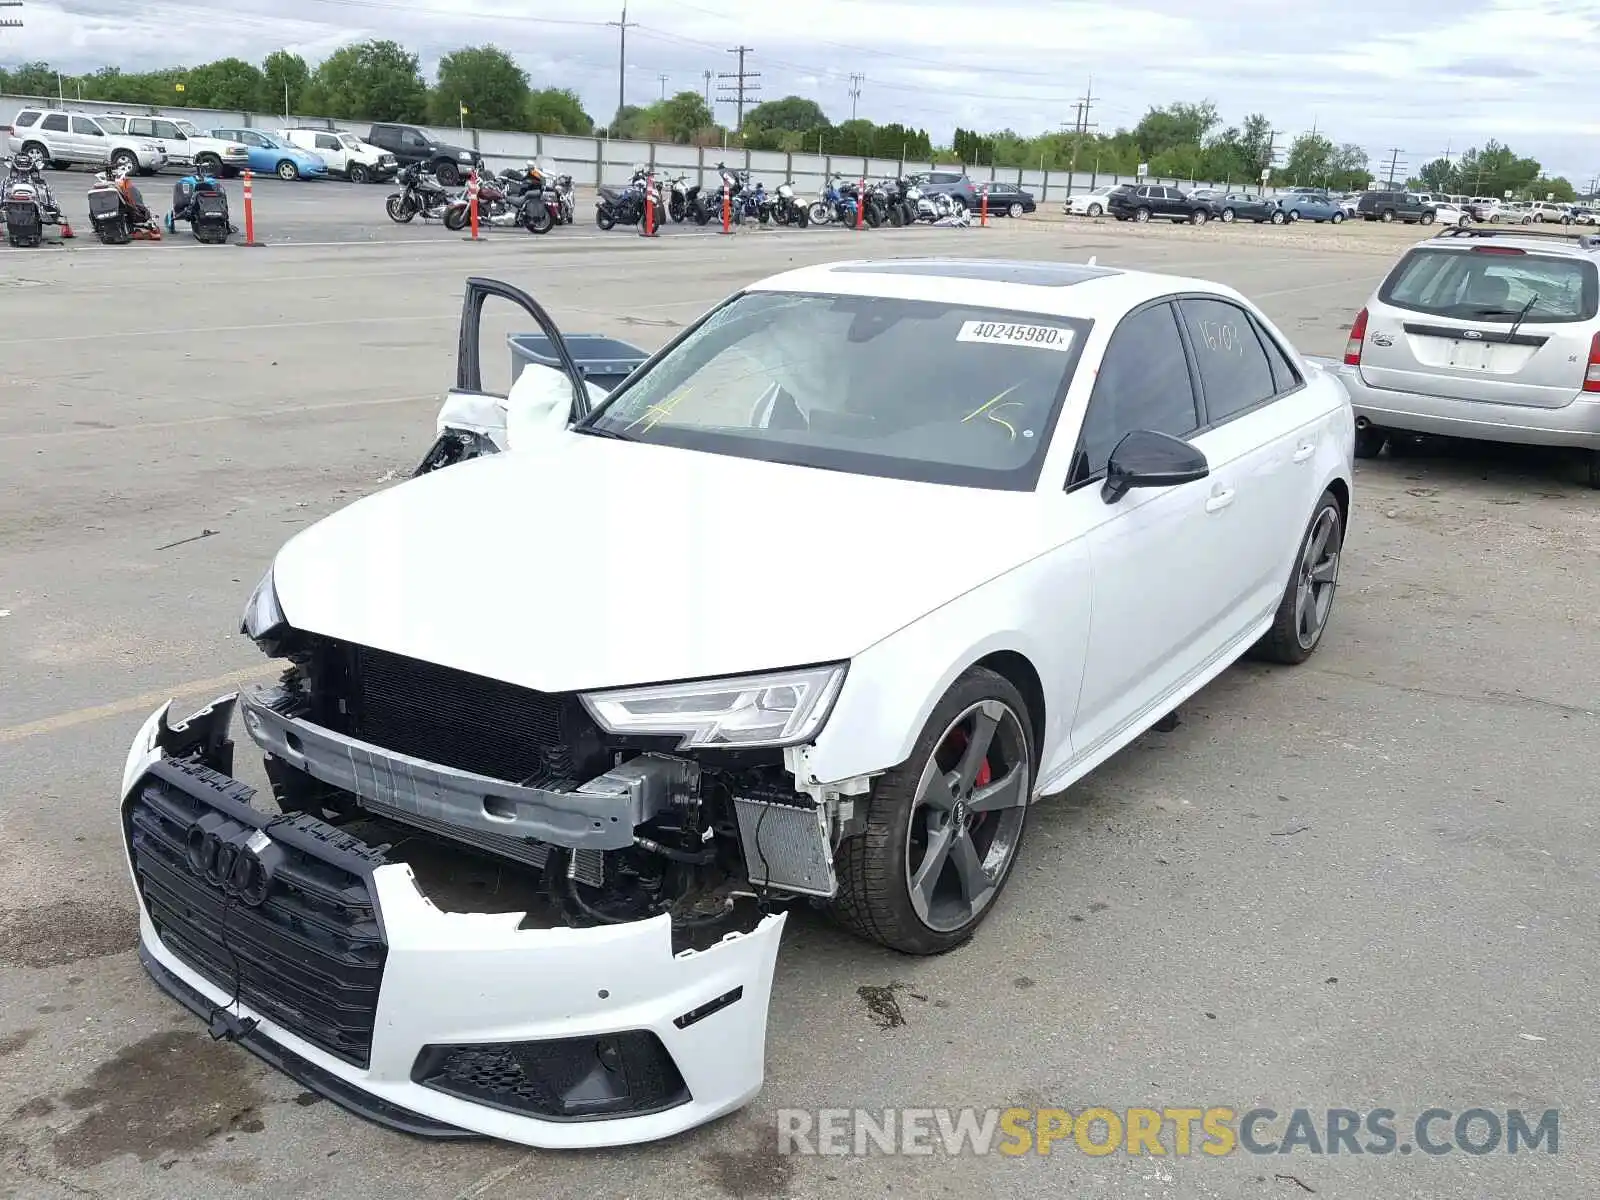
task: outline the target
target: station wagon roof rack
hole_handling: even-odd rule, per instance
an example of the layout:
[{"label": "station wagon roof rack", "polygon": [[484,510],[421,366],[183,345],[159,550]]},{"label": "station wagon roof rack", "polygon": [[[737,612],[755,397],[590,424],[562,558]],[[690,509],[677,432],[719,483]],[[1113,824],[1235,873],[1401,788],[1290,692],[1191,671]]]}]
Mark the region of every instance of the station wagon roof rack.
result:
[{"label": "station wagon roof rack", "polygon": [[1453,226],[1441,230],[1435,238],[1488,238],[1495,237],[1553,239],[1574,242],[1582,249],[1600,249],[1600,234],[1591,234],[1574,231],[1533,229],[1526,227],[1487,228],[1480,226]]}]

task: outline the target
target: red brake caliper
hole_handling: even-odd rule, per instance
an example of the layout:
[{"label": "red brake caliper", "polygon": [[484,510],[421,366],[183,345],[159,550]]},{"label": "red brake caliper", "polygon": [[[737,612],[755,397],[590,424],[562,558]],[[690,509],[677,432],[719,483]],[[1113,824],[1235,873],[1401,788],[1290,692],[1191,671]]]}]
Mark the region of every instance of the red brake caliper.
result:
[{"label": "red brake caliper", "polygon": [[[974,784],[975,788],[981,788],[989,784],[992,780],[992,772],[987,757],[981,762],[975,777]],[[957,729],[950,735],[957,755],[964,753],[969,739],[965,730]],[[982,823],[987,814],[975,814],[975,818],[972,822],[972,828]]]}]

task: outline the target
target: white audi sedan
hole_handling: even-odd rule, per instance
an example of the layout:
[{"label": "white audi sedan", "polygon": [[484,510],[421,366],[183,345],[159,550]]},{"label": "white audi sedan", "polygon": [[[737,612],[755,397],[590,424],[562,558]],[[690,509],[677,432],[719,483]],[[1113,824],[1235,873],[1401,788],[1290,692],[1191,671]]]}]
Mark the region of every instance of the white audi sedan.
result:
[{"label": "white audi sedan", "polygon": [[[453,412],[477,412],[476,454],[357,501],[292,538],[249,599],[241,629],[284,669],[275,687],[221,699],[176,727],[154,712],[129,751],[121,807],[146,968],[160,985],[225,1036],[356,1111],[414,1133],[448,1136],[467,1130],[545,1147],[616,1144],[666,1136],[746,1104],[761,1087],[767,1010],[785,900],[809,899],[859,935],[906,954],[939,954],[974,934],[1014,872],[1034,801],[1070,786],[1248,652],[1287,665],[1310,657],[1327,630],[1350,512],[1354,426],[1347,391],[1236,291],[1205,281],[1067,263],[891,259],[807,267],[752,284],[717,306],[605,395],[577,367],[525,366],[507,398],[483,396],[473,334],[483,289],[512,296],[508,285],[472,279]],[[271,806],[233,776],[234,712],[266,760]]]}]

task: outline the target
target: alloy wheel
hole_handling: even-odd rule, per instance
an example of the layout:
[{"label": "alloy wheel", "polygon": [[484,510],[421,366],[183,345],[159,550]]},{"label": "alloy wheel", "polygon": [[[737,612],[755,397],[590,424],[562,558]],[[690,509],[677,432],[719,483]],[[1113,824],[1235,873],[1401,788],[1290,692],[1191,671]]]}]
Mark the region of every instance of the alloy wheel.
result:
[{"label": "alloy wheel", "polygon": [[1307,536],[1298,567],[1295,608],[1295,633],[1301,648],[1308,650],[1315,646],[1323,633],[1332,606],[1337,583],[1342,546],[1337,508],[1329,506],[1322,509]]},{"label": "alloy wheel", "polygon": [[931,930],[948,934],[972,924],[995,898],[1019,844],[1032,782],[1027,739],[1018,714],[1001,700],[983,700],[967,708],[948,726],[924,768],[910,811],[905,864],[907,891],[918,918]]}]

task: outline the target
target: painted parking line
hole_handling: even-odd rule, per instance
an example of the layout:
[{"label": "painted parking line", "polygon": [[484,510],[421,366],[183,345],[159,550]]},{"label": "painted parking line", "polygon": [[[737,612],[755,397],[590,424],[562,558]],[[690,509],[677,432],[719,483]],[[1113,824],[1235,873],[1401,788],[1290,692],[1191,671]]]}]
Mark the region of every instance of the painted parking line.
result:
[{"label": "painted parking line", "polygon": [[281,669],[270,662],[260,666],[235,671],[207,679],[197,680],[143,693],[98,705],[78,709],[9,727],[0,727],[0,745],[15,743],[34,736],[59,732],[83,725],[123,715],[150,710],[175,697],[232,690],[244,684],[257,681],[264,682],[281,673]]}]

